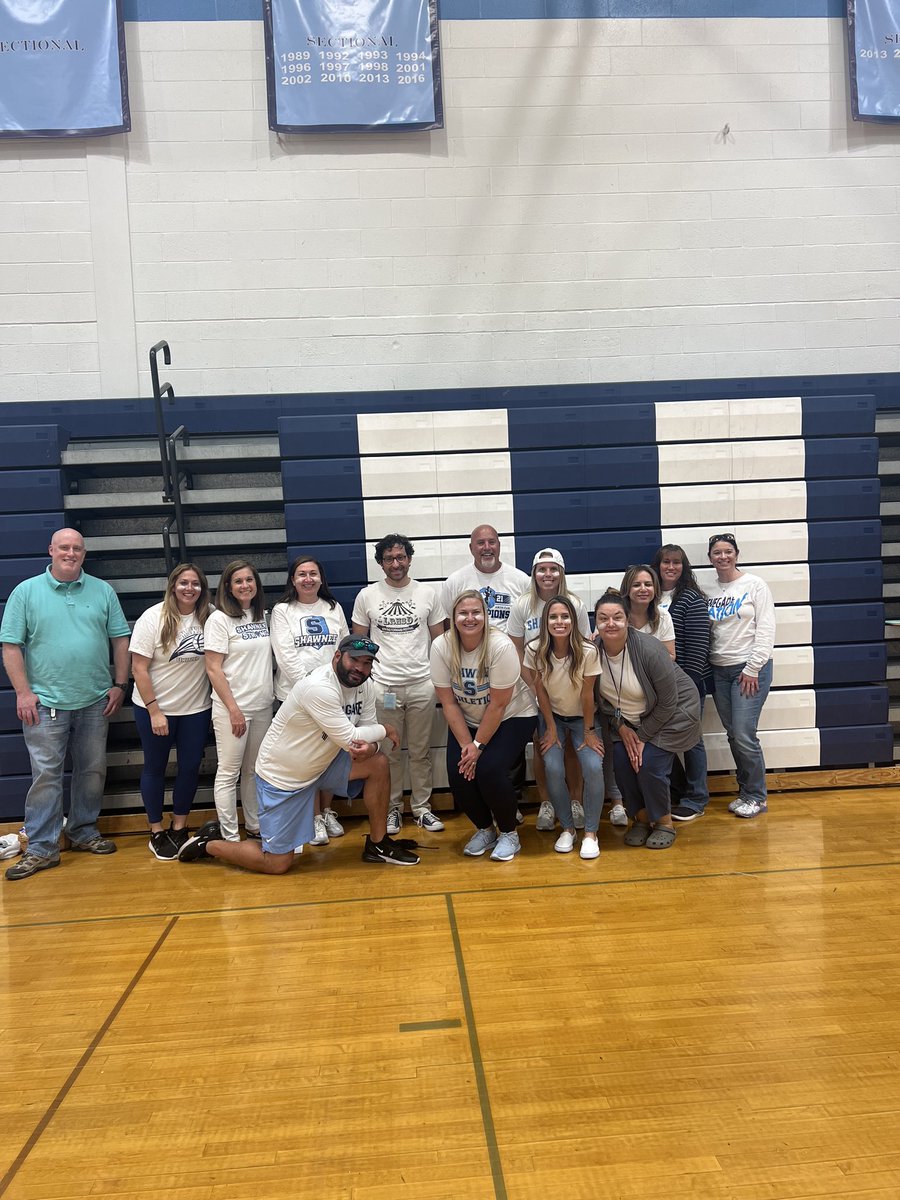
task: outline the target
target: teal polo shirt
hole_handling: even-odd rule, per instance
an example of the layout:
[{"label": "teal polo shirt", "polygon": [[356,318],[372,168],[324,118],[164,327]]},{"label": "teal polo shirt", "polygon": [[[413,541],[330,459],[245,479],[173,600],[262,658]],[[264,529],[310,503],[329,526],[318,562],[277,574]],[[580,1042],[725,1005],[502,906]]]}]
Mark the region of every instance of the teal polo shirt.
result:
[{"label": "teal polo shirt", "polygon": [[0,642],[18,645],[24,649],[26,672],[32,689],[44,706],[69,711],[83,708],[95,703],[107,693],[113,681],[110,666],[110,638],[129,636],[130,630],[115,592],[108,584],[83,572],[76,581],[68,583],[56,581],[48,567],[44,574],[24,581],[15,588],[9,597],[0,627]]}]

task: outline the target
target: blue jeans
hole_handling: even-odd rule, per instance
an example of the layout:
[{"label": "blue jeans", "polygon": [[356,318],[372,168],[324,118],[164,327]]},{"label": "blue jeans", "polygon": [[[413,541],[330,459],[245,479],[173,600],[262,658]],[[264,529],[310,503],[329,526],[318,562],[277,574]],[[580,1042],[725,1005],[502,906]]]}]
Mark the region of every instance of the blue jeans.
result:
[{"label": "blue jeans", "polygon": [[713,668],[715,687],[714,699],[717,711],[724,727],[735,764],[740,797],[765,805],[767,800],[766,771],[764,756],[757,734],[759,717],[771,686],[774,665],[770,660],[759,673],[759,689],[755,696],[747,697],[740,695],[739,680],[745,664]]},{"label": "blue jeans", "polygon": [[614,745],[614,763],[616,778],[623,797],[622,801],[628,817],[633,821],[640,809],[645,809],[652,825],[670,814],[669,780],[674,756],[673,752],[663,750],[649,742],[644,744],[641,769],[636,774],[631,764],[626,748],[622,742],[616,741]]},{"label": "blue jeans", "polygon": [[55,858],[59,855],[59,841],[63,826],[63,775],[67,748],[71,755],[72,769],[69,810],[66,832],[73,842],[86,843],[98,835],[96,821],[102,803],[106,771],[107,718],[102,715],[109,699],[105,696],[93,705],[73,711],[55,710],[55,717],[51,717],[51,710],[38,704],[39,723],[33,726],[23,725],[23,734],[30,757],[33,782],[25,801],[25,826],[30,851],[42,857]]},{"label": "blue jeans", "polygon": [[[707,754],[702,737],[695,746],[684,752],[684,767],[676,756],[673,761],[673,767],[670,787],[673,807],[679,805],[701,814],[709,803]],[[700,710],[702,715],[706,696],[701,692],[700,699]]]},{"label": "blue jeans", "polygon": [[161,823],[164,803],[165,777],[170,751],[174,744],[176,751],[177,770],[173,786],[172,802],[173,814],[187,816],[190,812],[197,788],[200,768],[210,729],[211,713],[209,709],[194,714],[167,717],[169,732],[165,737],[153,733],[151,720],[146,709],[134,704],[133,713],[143,750],[144,760],[140,781],[141,795],[150,825]]},{"label": "blue jeans", "polygon": [[[553,713],[559,742],[543,755],[548,795],[563,829],[570,830],[574,828],[572,808],[565,777],[565,746],[567,738],[571,738],[582,772],[584,782],[583,801],[585,821],[584,828],[586,833],[594,833],[598,831],[604,795],[603,759],[593,750],[584,745],[584,723],[582,717],[566,717]],[[547,731],[543,715],[538,716],[538,733],[541,737]]]}]

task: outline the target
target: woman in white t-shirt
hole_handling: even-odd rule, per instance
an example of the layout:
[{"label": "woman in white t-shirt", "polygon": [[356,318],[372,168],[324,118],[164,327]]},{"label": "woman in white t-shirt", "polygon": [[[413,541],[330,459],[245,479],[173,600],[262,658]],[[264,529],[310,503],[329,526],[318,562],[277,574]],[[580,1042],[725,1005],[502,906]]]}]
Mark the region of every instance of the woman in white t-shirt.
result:
[{"label": "woman in white t-shirt", "polygon": [[600,673],[599,655],[595,646],[579,629],[576,608],[568,597],[557,597],[546,605],[542,614],[538,637],[526,646],[523,675],[535,693],[539,708],[538,731],[551,801],[562,826],[562,831],[554,846],[556,852],[567,853],[574,849],[575,827],[572,804],[567,787],[564,750],[569,741],[577,755],[583,778],[584,832],[580,854],[583,859],[595,859],[600,853],[597,833],[603,801],[603,743],[595,730],[594,711],[594,684]]},{"label": "woman in white t-shirt", "polygon": [[[173,861],[188,837],[187,821],[196,792],[200,767],[209,733],[210,719],[210,687],[205,668],[203,628],[210,611],[210,598],[206,575],[193,563],[179,563],[169,575],[163,601],[146,610],[136,621],[130,643],[132,672],[134,678],[133,713],[144,755],[139,787],[151,830],[149,848],[158,860]],[[172,746],[176,748],[177,768],[172,797],[173,817],[168,831],[162,825],[167,763]]]},{"label": "woman in white t-shirt", "polygon": [[733,533],[722,533],[709,538],[709,559],[717,574],[716,584],[708,589],[708,609],[711,626],[710,661],[713,670],[715,706],[725,730],[735,764],[739,796],[727,806],[736,816],[751,819],[767,811],[766,765],[757,732],[760,715],[771,686],[773,675],[772,655],[775,637],[775,608],[772,594],[764,579],[741,570],[738,565],[739,548]]},{"label": "woman in white t-shirt", "polygon": [[[340,641],[349,631],[343,611],[329,589],[322,564],[316,558],[301,554],[290,566],[284,593],[271,611],[271,641],[276,663],[275,696],[278,703],[283,703],[294,684],[324,663],[330,662]],[[330,837],[342,837],[345,831],[330,803],[331,797],[316,793],[313,845],[327,845]]]},{"label": "woman in white t-shirt", "polygon": [[218,757],[214,796],[221,833],[225,840],[239,841],[237,810],[238,781],[247,837],[260,838],[254,769],[257,753],[271,721],[274,691],[272,652],[261,583],[255,566],[239,559],[225,566],[216,593],[216,611],[211,614],[204,628],[206,668],[213,689],[212,718]]},{"label": "woman in white t-shirt", "polygon": [[449,630],[434,640],[431,650],[432,681],[448,727],[447,748],[447,777],[454,799],[477,828],[463,850],[466,855],[479,856],[490,850],[494,861],[510,861],[521,849],[516,828],[516,794],[509,774],[534,732],[537,712],[529,690],[522,677],[518,653],[507,635],[489,627],[484,599],[477,590],[463,591],[452,603]]},{"label": "woman in white t-shirt", "polygon": [[667,610],[660,607],[662,591],[659,578],[654,568],[646,563],[627,568],[619,589],[625,602],[629,625],[638,631],[650,634],[663,644],[674,661],[675,657],[675,633],[672,619]]}]

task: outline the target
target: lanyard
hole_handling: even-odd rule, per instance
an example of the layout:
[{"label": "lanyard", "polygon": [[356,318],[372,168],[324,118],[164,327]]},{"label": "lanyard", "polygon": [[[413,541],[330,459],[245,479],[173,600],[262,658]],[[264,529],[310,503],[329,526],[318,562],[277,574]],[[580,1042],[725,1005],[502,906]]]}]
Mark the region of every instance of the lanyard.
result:
[{"label": "lanyard", "polygon": [[619,680],[616,682],[612,663],[605,649],[601,643],[601,648],[606,659],[609,671],[610,677],[616,689],[616,706],[613,714],[614,720],[620,721],[622,716],[620,702],[624,676],[624,668],[628,647],[627,640],[623,648]]}]

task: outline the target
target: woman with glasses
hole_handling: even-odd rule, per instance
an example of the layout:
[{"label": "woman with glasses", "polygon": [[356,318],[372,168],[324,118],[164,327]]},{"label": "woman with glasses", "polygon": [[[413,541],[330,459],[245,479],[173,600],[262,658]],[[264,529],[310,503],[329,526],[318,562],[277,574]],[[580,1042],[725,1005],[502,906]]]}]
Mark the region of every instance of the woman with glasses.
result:
[{"label": "woman with glasses", "polygon": [[[669,612],[675,633],[675,660],[696,685],[699,694],[702,714],[710,670],[709,663],[710,630],[706,598],[699,586],[687,555],[682,547],[668,543],[657,552],[653,565],[658,574],[663,591],[660,601],[660,610]],[[675,759],[671,778],[672,814],[674,820],[686,822],[701,817],[709,801],[706,749],[702,737],[696,746],[684,752],[683,761]]]},{"label": "woman with glasses", "polygon": [[[179,563],[169,575],[163,601],[146,610],[136,621],[129,646],[134,680],[133,711],[143,753],[140,789],[150,828],[149,850],[160,861],[174,861],[189,835],[187,821],[197,789],[198,776],[210,728],[210,686],[205,667],[203,629],[211,607],[206,575],[193,563]],[[166,770],[172,746],[176,748],[177,766],[172,795],[172,821],[167,831],[162,824]]]},{"label": "woman with glasses", "polygon": [[[271,611],[271,642],[276,664],[275,695],[277,702],[283,703],[294,684],[317,667],[331,661],[337,645],[349,632],[343,611],[329,589],[322,564],[316,558],[301,554],[290,566],[284,592]],[[331,805],[331,797],[317,794],[314,813],[314,837],[310,845],[327,845],[330,838],[342,837],[345,831]]]},{"label": "woman with glasses", "polygon": [[711,624],[710,660],[713,672],[715,705],[725,730],[736,767],[739,796],[727,806],[738,817],[751,819],[767,811],[766,765],[757,732],[760,715],[771,686],[773,670],[772,655],[775,636],[775,607],[771,591],[761,578],[741,570],[738,565],[739,549],[734,534],[722,533],[709,538],[709,559],[716,571],[717,581],[708,594],[708,613]]},{"label": "woman with glasses", "polygon": [[222,838],[231,841],[239,841],[237,810],[238,781],[246,835],[251,838],[260,838],[254,769],[259,748],[272,719],[273,694],[273,662],[261,580],[255,566],[244,560],[236,560],[224,567],[216,595],[216,611],[209,616],[204,628],[206,666],[213,692],[212,715],[218,761],[214,785],[214,796]]},{"label": "woman with glasses", "polygon": [[521,674],[519,656],[508,636],[489,627],[485,602],[479,591],[467,590],[456,597],[451,608],[449,630],[434,640],[431,650],[431,675],[447,726],[447,775],[454,800],[476,827],[463,852],[468,856],[480,856],[489,850],[494,861],[510,861],[521,849],[516,826],[516,793],[509,773],[535,731],[536,708]]},{"label": "woman with glasses", "polygon": [[624,837],[625,845],[661,849],[668,849],[676,839],[670,811],[669,781],[674,755],[695,745],[700,736],[700,708],[698,690],[655,638],[630,628],[624,598],[611,588],[598,600],[595,612],[596,640],[599,647],[602,671],[599,682],[600,706],[612,729],[615,772],[630,826]]},{"label": "woman with glasses", "polygon": [[597,832],[603,803],[603,744],[595,729],[594,685],[600,673],[599,656],[594,643],[579,631],[576,608],[568,597],[556,597],[543,610],[538,636],[526,646],[523,676],[535,694],[539,708],[538,735],[545,766],[547,785],[553,807],[560,820],[562,831],[553,848],[560,853],[568,853],[574,848],[576,825],[566,780],[565,749],[570,745],[580,764],[583,781],[583,838],[579,856],[584,859],[598,858],[600,851]]}]

